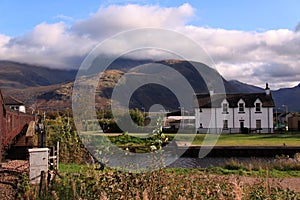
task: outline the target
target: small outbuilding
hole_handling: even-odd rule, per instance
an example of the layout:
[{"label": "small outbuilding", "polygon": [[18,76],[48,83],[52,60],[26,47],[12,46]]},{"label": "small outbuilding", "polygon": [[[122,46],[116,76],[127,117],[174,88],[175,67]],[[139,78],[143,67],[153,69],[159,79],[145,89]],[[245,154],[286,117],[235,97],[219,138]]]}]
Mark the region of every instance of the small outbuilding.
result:
[{"label": "small outbuilding", "polygon": [[26,113],[26,111],[25,104],[22,102],[16,99],[11,96],[4,96],[3,100],[5,105],[6,106],[11,109],[17,111],[24,113]]}]

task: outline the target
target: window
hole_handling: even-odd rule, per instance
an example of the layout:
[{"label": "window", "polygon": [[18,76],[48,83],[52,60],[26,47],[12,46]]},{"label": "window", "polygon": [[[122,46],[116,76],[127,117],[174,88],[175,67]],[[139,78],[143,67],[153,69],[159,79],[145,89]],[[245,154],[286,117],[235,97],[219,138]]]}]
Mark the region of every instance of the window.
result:
[{"label": "window", "polygon": [[261,129],[261,120],[256,120],[256,127],[257,129]]},{"label": "window", "polygon": [[244,103],[239,103],[239,112],[244,112]]},{"label": "window", "polygon": [[228,120],[223,120],[223,129],[228,129]]},{"label": "window", "polygon": [[228,105],[229,104],[225,103],[223,105],[223,113],[228,113]]},{"label": "window", "polygon": [[261,103],[256,103],[255,106],[255,112],[261,112]]}]

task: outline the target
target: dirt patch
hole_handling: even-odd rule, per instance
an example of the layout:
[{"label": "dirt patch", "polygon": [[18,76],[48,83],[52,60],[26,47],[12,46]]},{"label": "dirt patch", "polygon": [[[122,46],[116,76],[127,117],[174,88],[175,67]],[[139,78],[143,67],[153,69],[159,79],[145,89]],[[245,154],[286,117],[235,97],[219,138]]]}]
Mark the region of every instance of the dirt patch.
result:
[{"label": "dirt patch", "polygon": [[9,161],[1,164],[0,171],[0,199],[3,200],[11,200],[16,199],[16,195],[18,191],[17,186],[18,181],[20,181],[22,172],[23,173],[28,173],[29,171],[29,165],[28,161],[20,160],[12,160],[14,161]]},{"label": "dirt patch", "polygon": [[277,187],[281,188],[285,190],[289,189],[290,190],[300,194],[300,177],[294,178],[267,178],[269,179],[263,178],[248,177],[242,176],[234,176],[234,175],[230,177],[230,180],[234,181],[237,180],[240,184],[241,185],[245,184],[254,185],[263,182],[267,185],[266,186],[268,185],[272,187]]}]

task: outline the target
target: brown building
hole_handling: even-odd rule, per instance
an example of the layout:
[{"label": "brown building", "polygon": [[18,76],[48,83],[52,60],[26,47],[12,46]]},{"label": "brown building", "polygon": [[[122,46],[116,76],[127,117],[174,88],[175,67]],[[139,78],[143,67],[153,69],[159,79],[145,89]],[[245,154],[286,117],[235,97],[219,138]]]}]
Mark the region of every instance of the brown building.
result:
[{"label": "brown building", "polygon": [[288,123],[289,131],[300,131],[300,114],[298,113],[296,114],[292,114],[294,115],[288,118]]}]

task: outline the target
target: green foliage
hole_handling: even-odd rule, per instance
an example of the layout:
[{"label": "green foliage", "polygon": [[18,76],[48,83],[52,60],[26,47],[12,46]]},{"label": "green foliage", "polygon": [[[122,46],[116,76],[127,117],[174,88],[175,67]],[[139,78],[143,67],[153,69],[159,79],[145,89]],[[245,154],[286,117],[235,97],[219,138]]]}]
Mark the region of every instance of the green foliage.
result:
[{"label": "green foliage", "polygon": [[[111,110],[101,110],[97,111],[97,117],[101,127],[105,132],[114,133],[118,133],[126,131],[131,131],[129,130],[121,130],[118,126],[115,120]],[[138,126],[144,126],[144,115],[140,110],[136,109],[132,109],[128,111],[130,112],[129,113],[133,122]],[[125,113],[118,113],[118,116],[119,120],[122,120],[122,117],[127,113],[123,112]],[[83,129],[86,130],[93,131],[93,129],[86,127]]]},{"label": "green foliage", "polygon": [[29,178],[27,173],[22,173],[20,180],[19,178],[17,184],[17,190],[18,188],[17,192],[16,197],[19,198],[26,196],[24,195],[29,195],[30,192],[32,188],[31,187],[29,182]]},{"label": "green foliage", "polygon": [[149,146],[151,151],[160,150],[162,149],[164,143],[168,142],[168,138],[162,131],[162,124],[163,122],[161,118],[158,118],[156,123],[156,127],[153,131],[151,135],[147,141],[147,145]]},{"label": "green foliage", "polygon": [[139,126],[144,126],[144,114],[140,111],[137,109],[132,110],[128,111],[130,112],[130,115],[134,123]]},{"label": "green foliage", "polygon": [[75,163],[84,163],[85,161],[88,157],[88,153],[87,151],[82,144],[80,138],[75,130],[75,127],[73,122],[71,118],[67,118],[59,117],[53,120],[46,120],[47,138],[48,146],[56,146],[57,141],[58,142],[60,143],[60,161],[66,163],[70,162]]},{"label": "green foliage", "polygon": [[141,151],[146,152],[160,150],[162,149],[163,145],[169,142],[168,136],[163,133],[162,130],[162,120],[160,117],[157,121],[156,126],[152,132],[148,134],[148,137],[144,138],[132,136],[125,132],[123,134],[116,136],[108,136],[108,137],[112,143],[118,146],[133,147],[135,152],[144,149]]}]

